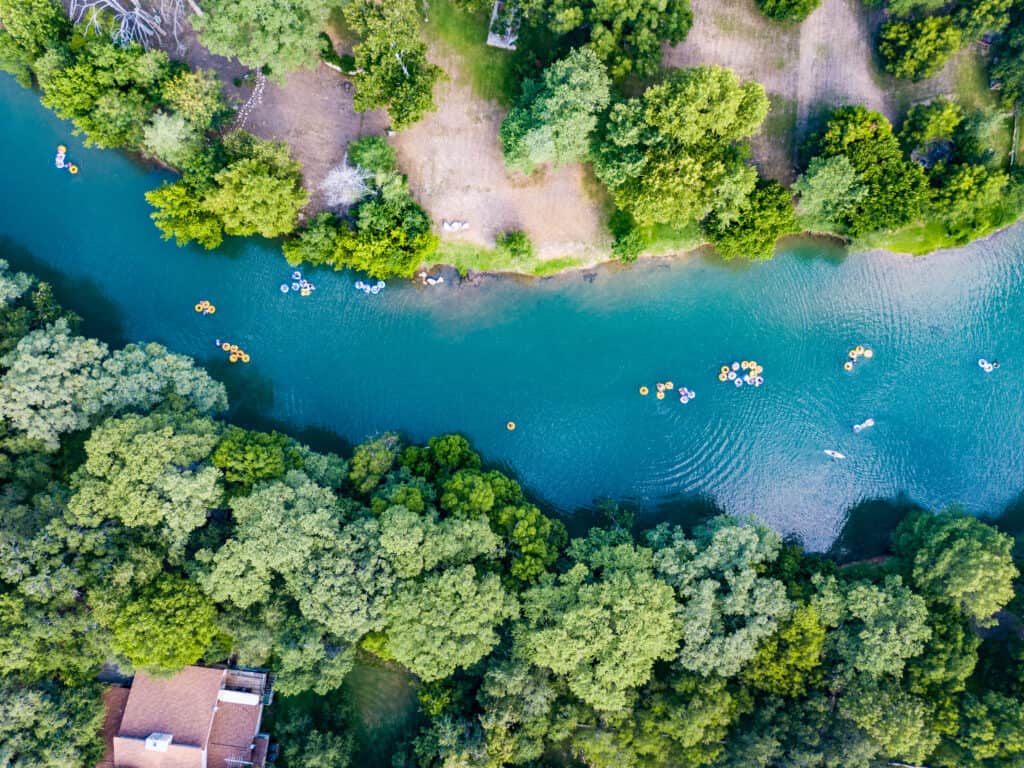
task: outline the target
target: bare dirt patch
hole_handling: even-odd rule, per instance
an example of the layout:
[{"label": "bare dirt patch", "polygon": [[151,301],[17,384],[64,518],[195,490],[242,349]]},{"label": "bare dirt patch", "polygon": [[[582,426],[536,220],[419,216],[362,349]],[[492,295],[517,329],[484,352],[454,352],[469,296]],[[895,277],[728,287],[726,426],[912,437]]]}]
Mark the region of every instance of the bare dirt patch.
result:
[{"label": "bare dirt patch", "polygon": [[604,228],[601,207],[587,192],[587,174],[581,164],[543,169],[528,177],[506,170],[497,133],[506,111],[495,102],[481,99],[460,75],[460,63],[457,55],[435,47],[430,55],[450,76],[434,90],[438,110],[390,140],[397,151],[400,167],[409,177],[411,191],[439,226],[444,219],[468,221],[470,229],[454,233],[439,231],[441,238],[491,248],[498,233],[519,229],[528,233],[540,259],[572,257],[591,263],[606,254],[611,241]]}]

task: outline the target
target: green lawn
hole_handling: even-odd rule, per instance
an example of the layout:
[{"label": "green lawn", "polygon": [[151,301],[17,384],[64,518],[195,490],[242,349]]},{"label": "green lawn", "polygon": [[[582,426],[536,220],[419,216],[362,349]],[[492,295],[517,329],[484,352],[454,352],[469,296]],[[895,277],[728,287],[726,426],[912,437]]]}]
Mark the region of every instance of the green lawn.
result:
[{"label": "green lawn", "polygon": [[461,57],[464,70],[462,74],[481,98],[497,101],[506,106],[511,103],[511,91],[513,87],[512,67],[513,59],[511,52],[485,45],[489,20],[489,12],[468,13],[456,7],[452,0],[429,0],[429,19],[424,25],[428,37],[450,48]]},{"label": "green lawn", "polygon": [[458,243],[442,242],[431,259],[432,264],[453,266],[464,276],[470,271],[481,272],[497,272],[516,273],[541,277],[584,265],[583,261],[573,257],[565,257],[542,260],[535,257],[517,258],[497,249],[490,249],[466,243]]},{"label": "green lawn", "polygon": [[367,660],[360,660],[346,678],[342,690],[344,699],[354,714],[351,723],[357,743],[357,761],[352,764],[369,768],[390,768],[392,754],[399,743],[415,735],[419,722],[418,702],[409,672]]}]

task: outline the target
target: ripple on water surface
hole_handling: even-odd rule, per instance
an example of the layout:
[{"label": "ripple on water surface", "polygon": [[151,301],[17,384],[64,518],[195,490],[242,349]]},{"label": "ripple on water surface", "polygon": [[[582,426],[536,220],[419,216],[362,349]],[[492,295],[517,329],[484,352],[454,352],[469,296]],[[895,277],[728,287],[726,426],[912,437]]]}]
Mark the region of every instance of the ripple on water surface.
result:
[{"label": "ripple on water surface", "polygon": [[[591,284],[574,275],[536,283],[507,280],[432,289],[392,282],[379,296],[355,292],[351,274],[313,270],[317,291],[309,300],[279,292],[290,271],[273,243],[235,241],[212,254],[159,241],[141,194],[164,179],[115,153],[84,149],[30,94],[0,77],[0,162],[7,177],[0,214],[5,256],[22,268],[64,275],[62,300],[87,317],[100,315],[127,340],[152,339],[199,358],[230,383],[233,401],[250,423],[290,428],[323,427],[351,441],[391,428],[420,440],[445,431],[463,431],[487,459],[515,470],[528,488],[566,513],[602,497],[637,499],[652,510],[681,495],[706,495],[721,507],[802,534],[811,546],[827,546],[848,507],[866,499],[901,494],[931,508],[957,501],[973,512],[995,512],[1019,493],[1024,470],[1024,323],[1024,229],[1015,230],[959,251],[915,258],[871,253],[840,258],[828,243],[790,244],[771,263],[723,265],[705,257],[600,273]],[[716,380],[720,364],[754,358],[765,368],[763,388],[737,390]],[[673,392],[663,401],[638,396],[638,386],[668,380],[696,391],[699,397],[684,407]],[[212,345],[218,336],[240,344],[253,356],[251,365],[230,367]],[[73,179],[51,168],[55,144],[68,143],[83,172]],[[848,374],[841,369],[848,349],[862,342],[877,353]],[[191,306],[203,297],[218,305],[216,317],[197,317]],[[976,364],[977,357],[1001,360],[1001,368],[987,376]],[[877,426],[855,436],[851,426],[871,416]],[[846,460],[829,459],[824,449],[842,451]]]}]

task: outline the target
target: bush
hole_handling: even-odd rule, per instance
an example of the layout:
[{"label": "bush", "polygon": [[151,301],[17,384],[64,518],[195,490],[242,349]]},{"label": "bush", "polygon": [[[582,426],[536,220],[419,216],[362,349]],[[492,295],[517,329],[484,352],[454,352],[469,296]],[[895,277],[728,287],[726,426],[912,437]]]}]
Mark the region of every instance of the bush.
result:
[{"label": "bush", "polygon": [[760,10],[771,19],[781,22],[801,22],[809,16],[820,4],[820,0],[757,0]]},{"label": "bush", "polygon": [[496,239],[496,245],[498,250],[512,259],[517,260],[523,260],[531,258],[534,254],[534,250],[533,245],[526,233],[521,231],[513,231],[501,234]]}]

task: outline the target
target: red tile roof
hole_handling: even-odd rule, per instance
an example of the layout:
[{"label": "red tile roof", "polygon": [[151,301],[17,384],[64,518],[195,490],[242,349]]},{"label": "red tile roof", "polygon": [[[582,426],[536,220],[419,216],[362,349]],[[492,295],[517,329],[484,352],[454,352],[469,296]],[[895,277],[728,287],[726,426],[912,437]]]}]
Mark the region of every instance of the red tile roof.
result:
[{"label": "red tile roof", "polygon": [[118,736],[144,739],[154,732],[173,734],[173,744],[183,745],[206,746],[224,673],[223,669],[188,667],[172,677],[160,678],[140,672],[135,676]]},{"label": "red tile roof", "polygon": [[[157,678],[140,672],[136,675],[131,689],[110,689],[105,695],[107,714],[104,730],[108,740],[108,754],[101,768],[240,768],[239,761],[250,762],[259,768],[264,765],[267,748],[266,739],[257,738],[262,712],[259,694],[224,693],[229,700],[219,700],[226,678],[224,669],[190,667],[169,678]],[[154,734],[169,734],[172,741],[161,750],[146,749],[146,739]]]}]

